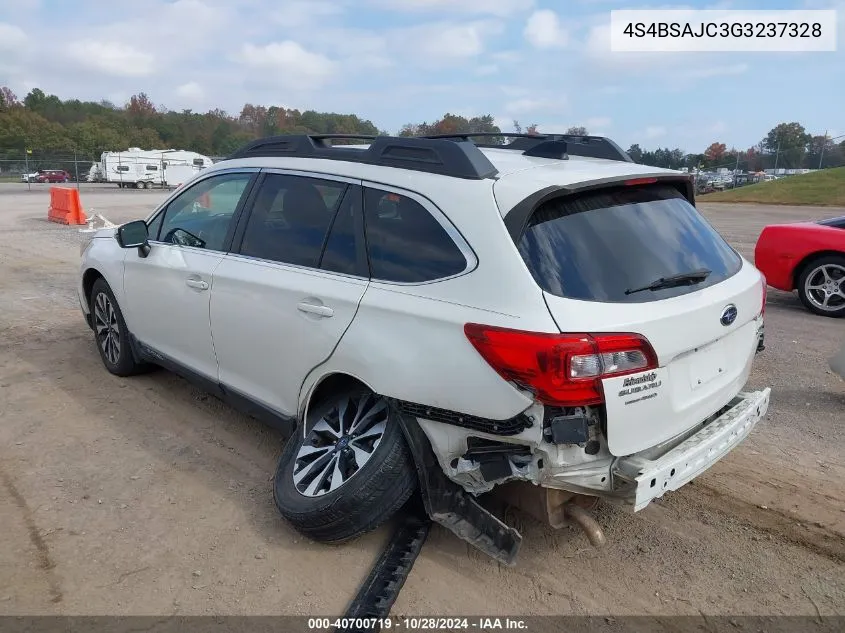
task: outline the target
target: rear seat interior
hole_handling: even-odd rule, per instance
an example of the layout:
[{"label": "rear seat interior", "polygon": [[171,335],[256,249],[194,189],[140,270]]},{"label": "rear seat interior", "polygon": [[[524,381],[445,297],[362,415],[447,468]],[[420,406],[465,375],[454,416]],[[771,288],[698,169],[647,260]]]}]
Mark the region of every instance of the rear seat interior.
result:
[{"label": "rear seat interior", "polygon": [[266,178],[257,199],[246,230],[241,248],[242,254],[254,257],[284,261],[288,263],[314,267],[333,216],[319,191],[312,185],[297,178]]}]

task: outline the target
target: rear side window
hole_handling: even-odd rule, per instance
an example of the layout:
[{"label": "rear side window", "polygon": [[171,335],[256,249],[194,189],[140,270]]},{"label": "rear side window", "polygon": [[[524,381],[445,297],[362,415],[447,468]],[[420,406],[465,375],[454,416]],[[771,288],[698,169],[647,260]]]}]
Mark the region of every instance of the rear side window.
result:
[{"label": "rear side window", "polygon": [[312,268],[317,266],[332,219],[347,187],[346,183],[288,175],[271,173],[266,175],[259,188],[248,220],[240,249],[241,254],[262,259]]},{"label": "rear side window", "polygon": [[[361,204],[361,190],[357,187],[350,187],[346,192],[332,223],[319,266],[323,270],[365,277],[369,276],[366,267],[366,259],[360,254],[363,250],[359,244],[355,219],[360,218]],[[336,201],[336,192],[330,191],[325,194],[327,199]]]},{"label": "rear side window", "polygon": [[[741,267],[741,259],[717,232],[675,188],[666,186],[617,189],[587,194],[573,199],[553,199],[540,206],[530,220],[518,248],[531,273],[541,288],[557,296],[588,301],[641,303],[683,295],[718,283],[734,275]],[[712,271],[703,282],[651,291],[626,292],[652,283],[661,278],[687,273],[701,269]]]},{"label": "rear side window", "polygon": [[420,204],[409,197],[368,187],[365,192],[365,209],[366,239],[372,279],[377,280],[407,283],[420,283],[448,277],[463,272],[467,266],[466,258],[439,221]]}]

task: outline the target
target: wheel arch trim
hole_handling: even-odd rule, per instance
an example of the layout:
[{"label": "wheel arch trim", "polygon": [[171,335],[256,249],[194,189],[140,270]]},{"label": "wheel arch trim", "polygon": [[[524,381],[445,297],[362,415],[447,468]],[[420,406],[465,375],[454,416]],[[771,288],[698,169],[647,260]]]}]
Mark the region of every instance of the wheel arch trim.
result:
[{"label": "wheel arch trim", "polygon": [[356,381],[368,389],[375,394],[384,395],[381,394],[363,379],[352,372],[337,370],[321,370],[318,366],[306,377],[300,389],[300,395],[298,408],[295,422],[296,424],[296,431],[305,435],[305,422],[312,402],[315,395],[319,390],[321,386],[325,384],[327,380],[335,378]]}]

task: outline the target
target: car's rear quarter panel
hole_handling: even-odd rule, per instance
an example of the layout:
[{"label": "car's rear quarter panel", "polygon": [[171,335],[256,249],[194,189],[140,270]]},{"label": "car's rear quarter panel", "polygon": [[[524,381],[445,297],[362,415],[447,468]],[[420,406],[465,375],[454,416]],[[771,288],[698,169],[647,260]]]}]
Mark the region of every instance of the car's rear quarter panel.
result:
[{"label": "car's rear quarter panel", "polygon": [[352,374],[380,394],[426,405],[493,419],[508,419],[525,410],[532,400],[508,384],[485,362],[464,335],[464,323],[473,322],[543,332],[556,332],[557,328],[544,303],[541,290],[534,282],[506,230],[493,199],[490,181],[463,181],[461,187],[426,187],[426,192],[438,191],[437,195],[428,196],[454,224],[474,251],[479,263],[473,271],[439,282],[411,285],[371,282],[361,302],[357,315],[330,359],[311,373],[303,387],[302,394],[327,373],[340,372]]},{"label": "car's rear quarter panel", "polygon": [[764,228],[755,246],[754,261],[755,265],[765,275],[768,286],[784,291],[791,291],[795,289],[796,277],[803,263],[816,254],[828,252],[845,252],[845,231],[810,223],[798,223],[789,225],[772,225]]}]

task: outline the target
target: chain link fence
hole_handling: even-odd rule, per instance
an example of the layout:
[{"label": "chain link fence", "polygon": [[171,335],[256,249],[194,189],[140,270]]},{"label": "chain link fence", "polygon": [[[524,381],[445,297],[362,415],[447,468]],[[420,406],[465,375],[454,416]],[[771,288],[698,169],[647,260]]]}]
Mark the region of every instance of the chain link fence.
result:
[{"label": "chain link fence", "polygon": [[[693,174],[700,190],[718,188],[740,186],[775,177],[783,177],[817,170],[845,165],[845,148],[836,147],[828,154],[818,155],[807,151],[801,156],[787,156],[787,152],[773,152],[762,157],[750,158],[743,153],[738,158],[726,157],[724,162],[705,169],[691,165],[682,169]],[[23,183],[56,182],[81,183],[98,182],[96,166],[100,163],[100,156],[78,151],[53,151],[36,148],[29,149],[0,147],[0,182],[6,183],[15,182]],[[827,139],[839,144],[845,136],[838,136]],[[212,155],[211,160],[216,163],[226,157]]]},{"label": "chain link fence", "polygon": [[65,172],[68,182],[87,182],[93,165],[99,161],[99,157],[75,152],[54,152],[37,149],[27,150],[19,149],[15,150],[0,148],[0,182],[39,182],[39,177],[53,181],[60,181],[58,174],[49,175],[45,172]]}]

